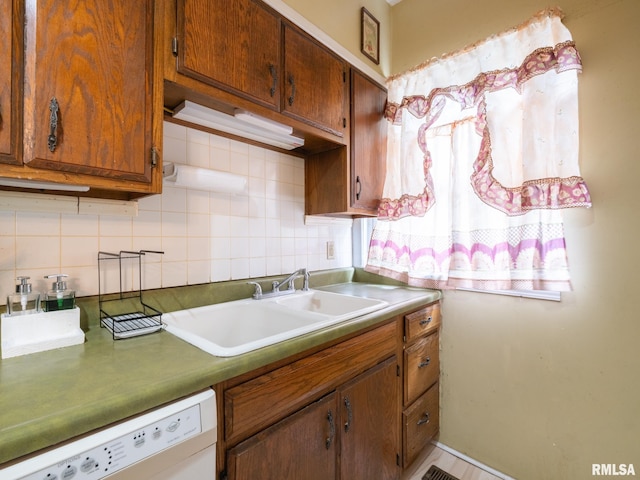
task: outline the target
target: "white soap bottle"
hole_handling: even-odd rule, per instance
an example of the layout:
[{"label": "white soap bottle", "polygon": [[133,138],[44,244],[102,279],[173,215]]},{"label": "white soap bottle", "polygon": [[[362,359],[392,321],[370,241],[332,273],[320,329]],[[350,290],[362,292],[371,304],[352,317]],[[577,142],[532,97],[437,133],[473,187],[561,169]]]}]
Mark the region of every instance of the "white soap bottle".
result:
[{"label": "white soap bottle", "polygon": [[15,293],[7,296],[7,313],[9,316],[13,316],[37,313],[40,311],[40,294],[36,292],[32,292],[32,285],[26,281],[31,278],[27,276],[20,276],[15,279],[19,282],[15,288]]}]

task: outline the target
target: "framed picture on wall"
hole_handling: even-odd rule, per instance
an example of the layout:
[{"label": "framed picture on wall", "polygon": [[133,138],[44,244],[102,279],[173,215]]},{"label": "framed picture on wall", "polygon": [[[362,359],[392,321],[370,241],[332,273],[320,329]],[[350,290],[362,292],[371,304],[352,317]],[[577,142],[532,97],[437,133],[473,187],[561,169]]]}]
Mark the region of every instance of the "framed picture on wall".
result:
[{"label": "framed picture on wall", "polygon": [[375,64],[379,64],[380,37],[380,23],[366,8],[362,7],[361,10],[361,50],[363,54],[372,60]]}]

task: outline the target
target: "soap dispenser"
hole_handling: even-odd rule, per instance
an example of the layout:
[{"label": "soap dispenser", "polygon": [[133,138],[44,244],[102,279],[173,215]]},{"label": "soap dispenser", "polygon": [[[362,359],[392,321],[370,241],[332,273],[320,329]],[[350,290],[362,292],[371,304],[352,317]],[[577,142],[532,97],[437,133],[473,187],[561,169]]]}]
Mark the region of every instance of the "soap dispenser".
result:
[{"label": "soap dispenser", "polygon": [[66,274],[54,274],[52,275],[47,275],[43,278],[49,279],[54,278],[57,280],[52,283],[52,289],[47,292],[45,296],[44,306],[44,310],[48,312],[52,311],[72,309],[75,307],[75,291],[67,289],[66,281],[62,280],[69,276]]},{"label": "soap dispenser", "polygon": [[40,294],[36,292],[32,292],[32,285],[26,281],[31,278],[27,276],[20,276],[15,279],[19,282],[15,288],[15,294],[8,295],[7,300],[7,313],[9,316],[13,316],[37,313],[40,311]]}]

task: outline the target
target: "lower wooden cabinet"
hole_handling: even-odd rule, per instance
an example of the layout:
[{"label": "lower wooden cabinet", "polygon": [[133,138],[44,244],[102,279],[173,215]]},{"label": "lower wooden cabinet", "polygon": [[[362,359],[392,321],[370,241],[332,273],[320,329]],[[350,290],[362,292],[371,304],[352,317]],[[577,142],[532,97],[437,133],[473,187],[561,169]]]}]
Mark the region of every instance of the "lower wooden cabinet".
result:
[{"label": "lower wooden cabinet", "polygon": [[273,426],[257,434],[229,450],[227,457],[227,478],[232,479],[296,479],[323,480],[336,478],[336,460],[337,408],[336,393],[333,392]]},{"label": "lower wooden cabinet", "polygon": [[440,373],[439,350],[440,303],[436,302],[404,316],[402,341],[403,375],[402,448],[403,453],[402,460],[403,469],[408,467],[439,431],[439,379]]},{"label": "lower wooden cabinet", "polygon": [[404,392],[405,404],[408,404],[416,400],[425,390],[438,381],[439,375],[439,335],[437,331],[433,331],[432,333],[420,338],[404,350],[404,359],[406,382],[404,382],[405,391]]},{"label": "lower wooden cabinet", "polygon": [[217,387],[219,398],[223,398],[224,432],[217,445],[223,451],[218,456],[222,477],[230,480],[261,479],[346,479],[372,478],[392,480],[400,477],[399,459],[401,454],[399,415],[400,407],[400,386],[399,367],[396,353],[399,323],[397,318],[374,329],[309,355],[246,379],[236,379]]},{"label": "lower wooden cabinet", "polygon": [[341,479],[372,479],[389,480],[397,478],[399,474],[398,455],[398,426],[396,413],[399,405],[397,390],[397,359],[393,357],[371,369],[339,389],[340,415],[339,429],[340,441],[339,470]]},{"label": "lower wooden cabinet", "polygon": [[397,387],[396,359],[393,357],[368,370],[343,386],[272,426],[231,448],[227,455],[227,474],[229,479],[244,479],[259,478],[263,480],[300,479],[311,480],[376,478],[382,480],[398,479],[399,469],[397,464],[398,446],[398,426],[395,414],[397,410]]},{"label": "lower wooden cabinet", "polygon": [[220,415],[223,419],[218,440],[218,462],[220,478],[224,480],[268,479],[331,479],[350,480],[361,479],[396,480],[439,431],[439,340],[440,308],[436,302],[402,316],[398,316],[375,328],[305,356],[301,355],[217,385]]},{"label": "lower wooden cabinet", "polygon": [[403,412],[402,416],[403,440],[403,465],[408,467],[424,448],[439,431],[439,385],[437,382],[428,390],[407,408]]}]

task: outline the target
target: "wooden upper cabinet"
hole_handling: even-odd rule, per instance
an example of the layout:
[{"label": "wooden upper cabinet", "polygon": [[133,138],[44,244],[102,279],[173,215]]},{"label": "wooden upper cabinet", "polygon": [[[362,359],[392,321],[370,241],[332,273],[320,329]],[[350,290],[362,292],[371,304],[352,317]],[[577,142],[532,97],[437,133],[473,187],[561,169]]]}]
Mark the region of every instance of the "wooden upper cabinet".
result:
[{"label": "wooden upper cabinet", "polygon": [[376,216],[382,194],[386,170],[386,156],[387,122],[383,117],[387,96],[386,91],[374,82],[352,69],[351,86],[351,192],[351,208],[361,209]]},{"label": "wooden upper cabinet", "polygon": [[346,62],[283,18],[277,12],[258,0],[176,0],[176,21],[177,42],[173,50],[177,57],[177,72],[185,76],[281,113],[338,137],[344,137],[346,129],[346,103],[347,97]]},{"label": "wooden upper cabinet", "polygon": [[177,0],[178,61],[177,70],[181,73],[209,84],[248,98],[263,105],[278,109],[280,96],[280,18],[272,10],[253,0]]},{"label": "wooden upper cabinet", "polygon": [[351,74],[350,137],[350,145],[314,154],[308,156],[305,162],[305,214],[310,215],[357,216],[376,216],[383,189],[386,171],[386,156],[387,126],[383,116],[387,96],[385,89],[352,68]]},{"label": "wooden upper cabinet", "polygon": [[292,26],[284,25],[284,69],[282,111],[291,116],[308,122],[314,126],[339,136],[344,136],[346,126],[345,101],[347,97],[346,63],[325,48]]},{"label": "wooden upper cabinet", "polygon": [[[65,2],[35,0],[27,3],[25,28],[24,163],[32,167],[120,180],[149,183],[152,179],[151,165],[153,134],[152,118],[153,96],[153,0],[131,2],[126,0]],[[118,188],[118,184],[112,183],[111,187]]]},{"label": "wooden upper cabinet", "polygon": [[22,27],[23,23],[23,8],[24,2],[17,0],[0,0],[0,152],[0,163],[21,164],[21,106],[22,57],[23,43]]}]

